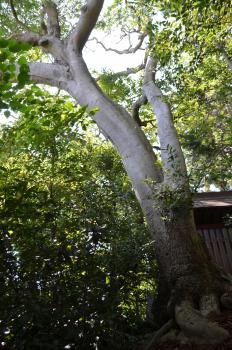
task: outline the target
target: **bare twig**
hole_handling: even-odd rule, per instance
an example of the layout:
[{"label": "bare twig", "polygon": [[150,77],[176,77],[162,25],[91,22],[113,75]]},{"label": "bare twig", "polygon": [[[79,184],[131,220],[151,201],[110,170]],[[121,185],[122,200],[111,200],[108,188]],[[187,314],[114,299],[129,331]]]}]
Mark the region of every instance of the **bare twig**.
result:
[{"label": "bare twig", "polygon": [[96,42],[102,46],[105,51],[110,51],[114,52],[118,54],[129,54],[134,53],[138,50],[142,48],[141,47],[147,34],[143,33],[139,35],[139,40],[136,46],[132,47],[131,43],[130,46],[126,49],[122,50],[118,50],[114,48],[108,48],[100,41],[95,37],[93,38]]}]

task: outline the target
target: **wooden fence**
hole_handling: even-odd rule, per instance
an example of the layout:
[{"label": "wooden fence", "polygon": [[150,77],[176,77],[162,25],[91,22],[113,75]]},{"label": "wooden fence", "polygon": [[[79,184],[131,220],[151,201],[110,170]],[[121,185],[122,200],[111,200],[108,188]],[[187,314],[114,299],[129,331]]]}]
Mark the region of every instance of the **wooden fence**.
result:
[{"label": "wooden fence", "polygon": [[204,239],[210,255],[213,261],[225,271],[232,274],[232,228],[202,228],[197,230]]}]

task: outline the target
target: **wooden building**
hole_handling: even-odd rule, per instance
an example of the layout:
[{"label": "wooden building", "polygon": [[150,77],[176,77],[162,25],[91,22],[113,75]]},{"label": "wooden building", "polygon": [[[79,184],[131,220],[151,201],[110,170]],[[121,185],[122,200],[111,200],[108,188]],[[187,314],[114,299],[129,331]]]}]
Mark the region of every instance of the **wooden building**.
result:
[{"label": "wooden building", "polygon": [[204,239],[210,255],[213,261],[224,270],[232,274],[232,223],[227,223],[229,215],[232,218],[232,191],[228,191],[226,192],[218,192],[198,193],[194,195],[194,213],[196,225],[199,233]]}]

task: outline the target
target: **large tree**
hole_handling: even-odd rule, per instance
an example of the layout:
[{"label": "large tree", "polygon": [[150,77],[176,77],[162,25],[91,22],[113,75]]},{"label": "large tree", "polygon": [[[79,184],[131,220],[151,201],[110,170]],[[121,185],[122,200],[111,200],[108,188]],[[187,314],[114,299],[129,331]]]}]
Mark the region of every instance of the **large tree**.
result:
[{"label": "large tree", "polygon": [[[134,53],[146,42],[146,63],[131,71],[132,73],[139,69],[144,69],[141,98],[134,104],[132,116],[124,107],[117,104],[102,91],[98,82],[90,73],[83,57],[83,50],[92,32],[96,26],[105,0],[89,0],[81,7],[77,23],[66,35],[61,31],[69,26],[64,24],[64,16],[59,16],[57,2],[48,0],[42,2],[40,10],[40,2],[23,2],[20,17],[13,1],[9,1],[9,6],[1,6],[5,11],[5,22],[2,14],[3,28],[9,27],[9,31],[18,42],[25,42],[42,49],[44,58],[47,54],[50,61],[29,63],[30,79],[37,83],[47,84],[67,91],[79,105],[87,105],[89,109],[98,108],[93,118],[106,137],[111,140],[120,155],[146,219],[152,236],[155,241],[155,250],[159,271],[159,293],[157,305],[159,305],[160,323],[170,320],[175,320],[180,329],[189,339],[199,343],[220,343],[229,337],[227,331],[209,321],[208,315],[219,310],[221,305],[231,308],[230,285],[227,279],[222,279],[221,274],[210,261],[194,225],[191,195],[185,161],[173,120],[171,109],[157,82],[155,74],[159,62],[163,67],[167,61],[163,44],[154,48],[157,41],[170,37],[170,29],[159,33],[154,25],[155,17],[152,10],[156,2],[159,6],[159,1],[127,1],[124,10],[129,9],[138,23],[133,22],[134,32],[138,34],[138,43],[121,52],[116,47],[110,49],[120,53]],[[156,119],[160,156],[156,155],[152,146],[141,127],[141,121],[138,116],[140,105],[148,102],[152,108]],[[166,22],[171,25],[176,11],[175,2],[163,2],[166,6],[163,17],[172,19]],[[115,1],[112,10],[119,8],[116,18],[119,27],[126,19],[123,10],[123,1]],[[225,57],[229,68],[231,63],[225,47],[219,41],[217,50]],[[14,20],[18,33],[6,20],[6,13]],[[108,17],[109,23],[115,26],[115,19]],[[79,1],[69,2],[73,6],[80,6]],[[99,25],[103,28],[107,26],[103,19]],[[185,14],[191,11],[191,6],[183,10]],[[176,43],[175,50],[182,50],[181,46]],[[178,13],[181,2],[176,2]],[[41,16],[38,22],[36,12]],[[28,13],[28,22],[24,21]],[[202,32],[207,29],[203,26]],[[181,24],[187,28],[186,23]]]}]

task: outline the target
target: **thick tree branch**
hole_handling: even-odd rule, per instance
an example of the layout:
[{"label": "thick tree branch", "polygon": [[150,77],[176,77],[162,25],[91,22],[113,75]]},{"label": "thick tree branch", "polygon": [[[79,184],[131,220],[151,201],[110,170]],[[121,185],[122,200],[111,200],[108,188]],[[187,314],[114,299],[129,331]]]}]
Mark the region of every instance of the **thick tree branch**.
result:
[{"label": "thick tree branch", "polygon": [[78,22],[76,27],[72,33],[71,33],[68,44],[68,48],[72,49],[76,52],[80,54],[88,39],[91,33],[94,28],[99,16],[104,3],[104,0],[87,0],[87,1],[86,5],[82,7],[81,11],[81,15]]},{"label": "thick tree branch", "polygon": [[58,64],[36,63],[29,63],[30,77],[30,79],[38,83],[43,84],[47,84],[56,87],[60,88],[65,89],[69,81],[73,79],[67,67]]},{"label": "thick tree branch", "polygon": [[67,59],[66,54],[66,50],[64,45],[61,40],[53,36],[49,35],[40,36],[39,34],[30,31],[26,31],[28,32],[14,34],[10,37],[21,43],[28,43],[32,45],[33,46],[40,46],[46,53],[50,53],[54,58],[65,63],[66,63]]},{"label": "thick tree branch", "polygon": [[60,33],[61,35],[60,28],[59,19],[57,6],[56,5],[53,1],[49,0],[45,0],[43,4],[43,9],[45,14],[47,14],[47,31],[48,35],[55,36],[53,37],[60,38]]},{"label": "thick tree branch", "polygon": [[174,188],[187,185],[188,186],[187,172],[184,158],[173,121],[172,115],[168,103],[166,102],[161,90],[154,82],[157,63],[152,57],[148,57],[144,78],[143,91],[152,107],[156,117],[161,151],[161,156],[165,177],[165,181]]},{"label": "thick tree branch", "polygon": [[114,48],[108,48],[100,41],[95,37],[94,38],[95,41],[103,47],[105,51],[110,51],[114,52],[118,54],[129,54],[134,53],[138,50],[142,48],[141,47],[147,34],[143,33],[139,35],[139,40],[136,46],[134,47],[133,48],[131,44],[129,47],[129,48],[122,50],[118,50]]},{"label": "thick tree branch", "polygon": [[28,43],[32,45],[33,46],[39,46],[39,42],[41,38],[42,37],[38,34],[31,31],[27,31],[23,33],[19,33],[13,34],[12,33],[11,38],[13,38],[18,41],[16,42],[23,43]]},{"label": "thick tree branch", "polygon": [[148,57],[147,61],[146,62],[146,68],[144,74],[144,86],[152,82],[154,84],[155,77],[157,66],[157,61],[151,57]]}]

